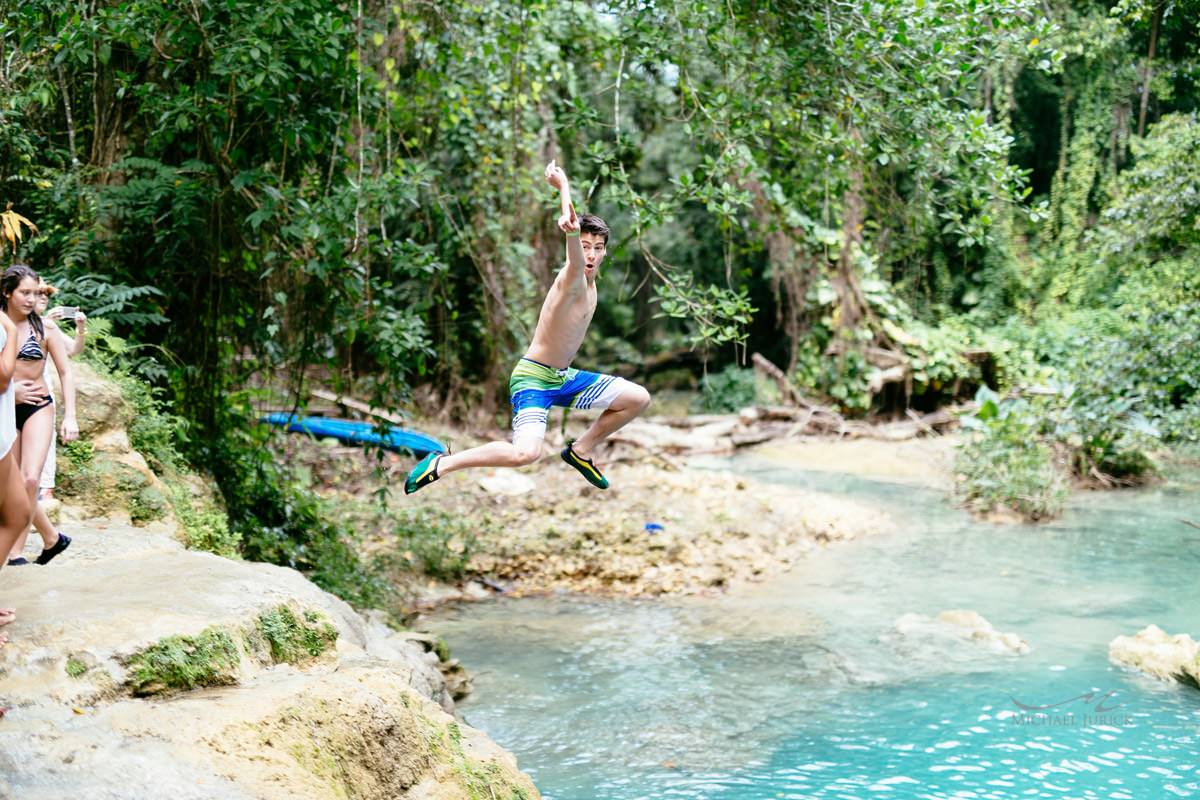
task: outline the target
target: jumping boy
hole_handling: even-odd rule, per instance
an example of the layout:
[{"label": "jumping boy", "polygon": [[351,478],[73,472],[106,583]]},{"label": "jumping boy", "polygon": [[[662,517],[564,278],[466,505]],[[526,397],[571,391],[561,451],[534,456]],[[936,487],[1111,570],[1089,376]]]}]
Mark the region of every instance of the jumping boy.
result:
[{"label": "jumping boy", "polygon": [[409,495],[451,472],[472,467],[496,466],[519,467],[540,459],[550,407],[605,410],[578,440],[568,441],[560,456],[593,485],[604,490],[609,485],[590,457],[604,439],[643,412],[651,400],[646,389],[622,378],[569,368],[584,338],[597,306],[596,274],[605,254],[610,229],[601,218],[588,214],[577,215],[570,200],[569,183],[565,172],[552,161],[545,169],[545,179],[560,192],[562,212],[557,225],[566,235],[567,264],[557,275],[542,305],[533,340],[511,375],[509,389],[513,412],[513,442],[495,441],[451,455],[430,454],[415,466],[406,478],[405,491]]}]

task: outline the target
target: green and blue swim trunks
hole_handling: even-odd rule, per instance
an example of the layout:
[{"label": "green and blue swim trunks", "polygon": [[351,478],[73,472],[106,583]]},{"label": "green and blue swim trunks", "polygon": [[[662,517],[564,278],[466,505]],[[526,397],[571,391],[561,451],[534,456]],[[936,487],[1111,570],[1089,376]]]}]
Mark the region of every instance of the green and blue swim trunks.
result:
[{"label": "green and blue swim trunks", "polygon": [[511,374],[509,388],[513,412],[513,441],[524,438],[544,438],[550,407],[557,406],[584,410],[591,409],[606,409],[630,384],[623,378],[569,368],[559,369],[522,356]]}]

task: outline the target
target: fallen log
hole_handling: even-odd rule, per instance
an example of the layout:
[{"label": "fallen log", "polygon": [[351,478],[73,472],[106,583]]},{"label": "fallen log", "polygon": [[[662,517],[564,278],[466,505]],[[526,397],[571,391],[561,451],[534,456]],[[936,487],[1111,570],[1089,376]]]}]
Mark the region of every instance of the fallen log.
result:
[{"label": "fallen log", "polygon": [[823,415],[836,421],[838,428],[845,424],[844,418],[837,412],[805,397],[792,384],[783,371],[759,353],[754,353],[751,359],[756,368],[761,370],[775,381],[780,390],[782,397],[803,409],[811,409],[819,415]]},{"label": "fallen log", "polygon": [[868,378],[868,390],[872,395],[877,394],[883,389],[883,386],[889,383],[897,383],[904,382],[908,375],[908,367],[905,365],[898,365],[886,369],[873,371]]},{"label": "fallen log", "polygon": [[362,401],[342,395],[338,395],[330,391],[319,388],[315,388],[309,391],[312,396],[352,409],[397,425],[403,424],[403,417],[370,405]]},{"label": "fallen log", "polygon": [[644,422],[668,426],[675,428],[690,429],[738,418],[737,415],[723,414],[702,414],[683,417],[669,417],[655,416],[640,418]]}]

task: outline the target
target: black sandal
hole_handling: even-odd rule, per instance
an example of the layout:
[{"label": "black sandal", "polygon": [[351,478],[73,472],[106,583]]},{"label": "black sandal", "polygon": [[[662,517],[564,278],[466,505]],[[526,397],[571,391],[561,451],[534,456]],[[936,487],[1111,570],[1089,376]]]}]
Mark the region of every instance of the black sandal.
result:
[{"label": "black sandal", "polygon": [[44,549],[40,555],[35,559],[35,563],[39,565],[46,565],[57,556],[67,549],[71,543],[71,538],[59,531],[57,541],[49,548]]}]

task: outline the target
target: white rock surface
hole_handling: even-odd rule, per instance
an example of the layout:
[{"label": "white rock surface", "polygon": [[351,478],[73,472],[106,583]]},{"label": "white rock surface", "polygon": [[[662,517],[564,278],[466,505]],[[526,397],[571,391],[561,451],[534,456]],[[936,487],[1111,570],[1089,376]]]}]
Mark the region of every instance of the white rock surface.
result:
[{"label": "white rock surface", "polygon": [[[482,734],[454,720],[445,710],[453,708],[434,654],[422,644],[361,615],[293,570],[184,550],[165,523],[138,528],[119,522],[94,520],[73,529],[73,546],[47,567],[5,568],[0,576],[0,602],[18,609],[17,621],[5,627],[10,642],[0,650],[0,707],[9,707],[0,724],[0,798],[60,800],[64,798],[212,798],[222,800],[325,798],[469,798],[471,776],[485,776],[497,797],[539,796],[528,778],[517,770],[515,760]],[[251,630],[259,613],[282,606],[319,613],[339,631],[334,649],[303,665],[261,663],[242,653],[234,685],[190,691],[159,699],[137,699],[126,686],[128,657],[169,636],[194,636],[212,625],[231,630]],[[67,674],[68,661],[88,667],[78,678]]]},{"label": "white rock surface", "polygon": [[1115,663],[1136,669],[1164,680],[1177,680],[1200,687],[1200,645],[1187,634],[1170,635],[1153,623],[1132,636],[1118,636],[1109,644],[1109,658]]},{"label": "white rock surface", "polygon": [[997,631],[990,622],[975,611],[956,609],[941,612],[933,619],[914,613],[903,614],[895,623],[895,631],[906,636],[921,635],[949,635],[976,643],[998,653],[1020,655],[1027,654],[1031,649],[1028,643],[1017,634]]}]

